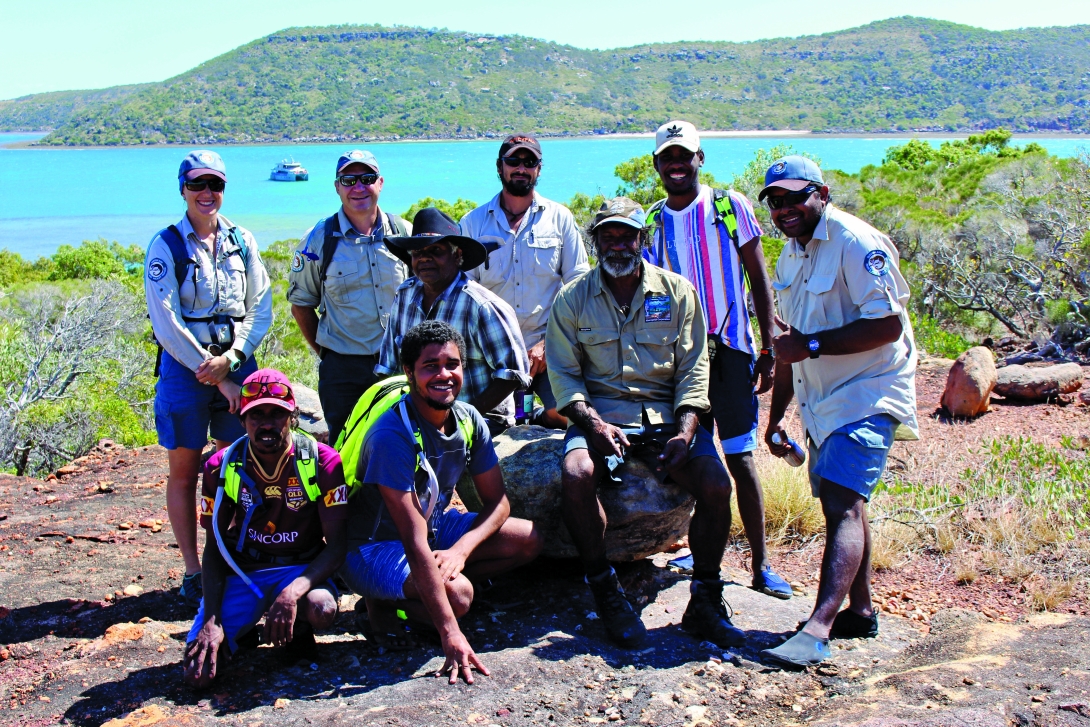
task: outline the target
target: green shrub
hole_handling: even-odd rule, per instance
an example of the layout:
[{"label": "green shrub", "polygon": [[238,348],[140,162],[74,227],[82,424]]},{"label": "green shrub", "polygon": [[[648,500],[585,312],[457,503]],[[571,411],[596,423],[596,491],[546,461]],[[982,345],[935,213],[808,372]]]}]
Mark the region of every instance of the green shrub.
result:
[{"label": "green shrub", "polygon": [[478,206],[475,202],[459,197],[453,204],[445,200],[429,197],[425,197],[416,202],[400,216],[411,223],[415,219],[416,213],[425,208],[432,207],[437,208],[448,215],[457,223],[463,216]]},{"label": "green shrub", "polygon": [[944,328],[940,322],[923,314],[910,313],[916,344],[919,350],[928,354],[945,358],[955,359],[966,350],[974,345],[959,335]]}]

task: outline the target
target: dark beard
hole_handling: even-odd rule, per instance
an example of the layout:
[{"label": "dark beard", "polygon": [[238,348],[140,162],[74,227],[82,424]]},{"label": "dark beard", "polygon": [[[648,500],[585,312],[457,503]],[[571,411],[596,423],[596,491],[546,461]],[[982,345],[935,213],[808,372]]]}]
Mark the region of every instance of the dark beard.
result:
[{"label": "dark beard", "polygon": [[501,175],[501,182],[504,190],[509,194],[515,197],[524,197],[530,195],[533,191],[536,185],[536,179],[530,180],[503,179]]},{"label": "dark beard", "polygon": [[454,404],[454,401],[448,404],[434,401],[428,397],[424,397],[425,404],[430,408],[441,411],[448,411],[452,409]]}]

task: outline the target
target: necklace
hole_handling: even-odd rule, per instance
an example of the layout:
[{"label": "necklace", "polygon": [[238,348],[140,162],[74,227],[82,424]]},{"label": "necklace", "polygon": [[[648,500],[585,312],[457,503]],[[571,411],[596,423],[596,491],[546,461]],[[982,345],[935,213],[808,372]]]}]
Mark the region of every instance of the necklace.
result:
[{"label": "necklace", "polygon": [[624,317],[627,317],[630,311],[630,306],[628,305],[621,305],[623,306],[619,306],[621,312]]}]

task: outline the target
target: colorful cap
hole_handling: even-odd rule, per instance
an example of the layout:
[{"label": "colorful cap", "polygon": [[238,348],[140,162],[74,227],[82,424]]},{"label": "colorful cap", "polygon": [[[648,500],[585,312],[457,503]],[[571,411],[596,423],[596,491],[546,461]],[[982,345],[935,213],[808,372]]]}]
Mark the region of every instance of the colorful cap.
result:
[{"label": "colorful cap", "polygon": [[[269,368],[262,368],[251,374],[245,379],[242,389],[240,416],[244,414],[251,408],[265,404],[271,404],[294,412],[296,408],[294,396],[288,377],[280,371]],[[264,384],[251,396],[244,395],[249,384]]]},{"label": "colorful cap", "polygon": [[824,186],[825,184],[821,170],[816,163],[809,159],[799,155],[790,155],[779,159],[770,166],[765,175],[765,186],[761,191],[758,197],[759,201],[763,200],[770,188],[778,187],[791,191],[799,191],[813,184]]},{"label": "colorful cap", "polygon": [[355,163],[363,164],[373,169],[375,173],[381,174],[379,165],[376,158],[370,151],[355,149],[342,153],[337,162],[336,174],[340,175],[343,169],[348,166]]},{"label": "colorful cap", "polygon": [[696,127],[690,122],[676,120],[665,123],[656,130],[656,148],[654,152],[656,156],[669,146],[678,145],[694,153],[700,150],[700,139]]},{"label": "colorful cap", "polygon": [[201,176],[209,175],[217,177],[225,182],[227,181],[225,164],[218,153],[208,150],[195,150],[186,155],[179,168],[178,176],[180,184],[187,180],[195,179]]},{"label": "colorful cap", "polygon": [[538,159],[542,159],[542,153],[540,145],[537,139],[533,134],[527,133],[518,133],[507,136],[501,145],[499,153],[500,158],[507,156],[520,149],[524,149],[530,152]]},{"label": "colorful cap", "polygon": [[646,217],[642,206],[629,198],[621,196],[604,202],[593,219],[589,229],[593,231],[603,224],[613,222],[624,224],[639,229],[645,227]]}]

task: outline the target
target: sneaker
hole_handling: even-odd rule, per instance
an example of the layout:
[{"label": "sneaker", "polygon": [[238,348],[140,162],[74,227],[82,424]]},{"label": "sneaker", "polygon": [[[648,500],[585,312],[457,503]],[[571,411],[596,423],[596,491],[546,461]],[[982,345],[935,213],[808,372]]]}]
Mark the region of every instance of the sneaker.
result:
[{"label": "sneaker", "polygon": [[804,632],[799,632],[779,646],[773,649],[767,649],[760,652],[761,656],[778,665],[782,666],[803,668],[812,666],[816,666],[832,657],[828,639],[820,639]]},{"label": "sneaker", "polygon": [[639,616],[628,601],[616,575],[615,571],[611,568],[607,576],[597,579],[586,578],[595,600],[599,616],[611,640],[624,648],[632,649],[642,645],[646,637],[646,629]]},{"label": "sneaker", "polygon": [[754,573],[752,581],[752,588],[767,595],[784,600],[790,599],[793,593],[791,588],[787,581],[776,573],[769,567],[764,567],[758,572]]},{"label": "sneaker", "polygon": [[179,599],[187,605],[193,608],[199,608],[203,595],[203,587],[202,574],[200,572],[193,574],[184,576],[179,591]]},{"label": "sneaker", "polygon": [[721,648],[744,646],[746,640],[746,633],[733,625],[728,611],[729,605],[722,596],[723,582],[718,580],[709,582],[693,580],[690,586],[691,598],[682,620],[682,627],[690,633],[714,643]]},{"label": "sneaker", "polygon": [[[871,616],[867,617],[857,614],[849,609],[844,609],[835,617],[831,627],[830,639],[839,639],[876,638],[878,634],[878,623],[877,612],[873,612]],[[802,631],[809,620],[799,621],[796,631]]]}]

